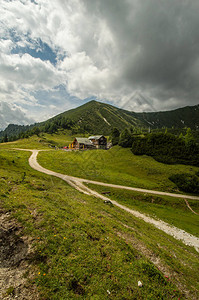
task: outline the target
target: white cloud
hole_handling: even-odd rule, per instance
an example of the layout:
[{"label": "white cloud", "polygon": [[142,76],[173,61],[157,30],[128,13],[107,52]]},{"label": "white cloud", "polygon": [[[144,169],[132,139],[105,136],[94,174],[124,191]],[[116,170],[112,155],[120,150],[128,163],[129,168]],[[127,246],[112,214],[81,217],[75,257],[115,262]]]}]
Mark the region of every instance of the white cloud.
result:
[{"label": "white cloud", "polygon": [[14,47],[14,43],[10,40],[0,40],[0,46],[1,52],[6,54],[10,54],[11,49]]},{"label": "white cloud", "polygon": [[26,125],[32,123],[33,123],[33,119],[26,117],[24,112],[18,107],[13,105],[11,105],[5,102],[0,102],[0,130],[6,129],[4,128],[11,123],[14,124]]},{"label": "white cloud", "polygon": [[20,85],[23,85],[24,88],[32,90],[38,90],[40,89],[51,88],[63,81],[62,77],[64,75],[58,70],[50,63],[47,61],[43,61],[38,58],[34,58],[28,54],[21,55],[15,54],[9,55],[1,54],[0,59],[0,77],[3,82],[7,77],[11,81]]},{"label": "white cloud", "polygon": [[80,52],[65,58],[63,62],[61,62],[60,67],[61,69],[66,71],[66,76],[68,84],[68,88],[69,92],[81,98],[85,98],[93,95],[97,93],[101,93],[106,92],[107,88],[108,88],[107,84],[111,76],[109,68],[100,69],[95,66],[90,57],[87,56],[85,52]]},{"label": "white cloud", "polygon": [[53,49],[68,55],[63,62],[58,62],[57,66],[53,66],[49,63],[34,58],[27,54],[21,56],[17,54],[13,55],[3,52],[1,58],[1,66],[2,74],[0,74],[2,80],[6,82],[5,85],[9,85],[12,80],[17,85],[18,101],[24,101],[18,97],[25,92],[51,88],[62,83],[66,85],[68,90],[71,94],[80,98],[85,98],[93,95],[99,98],[103,99],[108,96],[114,99],[115,95],[111,91],[113,83],[117,76],[116,67],[113,72],[114,53],[116,56],[114,37],[108,27],[106,20],[99,20],[95,14],[90,14],[84,4],[80,1],[60,1],[48,2],[40,0],[37,6],[33,3],[25,1],[15,1],[7,2],[3,1],[4,18],[2,20],[5,31],[8,37],[8,29],[14,29],[20,40],[15,43],[19,46],[31,45],[27,38],[27,34],[32,40],[32,46],[34,47],[34,40],[40,39],[44,42],[48,43]]}]

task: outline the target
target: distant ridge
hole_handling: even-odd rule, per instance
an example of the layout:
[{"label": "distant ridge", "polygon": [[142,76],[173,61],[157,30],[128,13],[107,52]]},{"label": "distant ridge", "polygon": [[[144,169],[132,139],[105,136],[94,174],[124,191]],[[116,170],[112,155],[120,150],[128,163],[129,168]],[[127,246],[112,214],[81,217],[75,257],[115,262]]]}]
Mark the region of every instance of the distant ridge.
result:
[{"label": "distant ridge", "polygon": [[137,113],[115,107],[111,105],[93,100],[77,108],[66,111],[44,122],[28,126],[14,125],[9,125],[4,131],[0,132],[0,138],[6,134],[8,136],[12,136],[13,132],[17,133],[28,130],[34,126],[39,126],[47,124],[45,123],[58,122],[62,119],[65,118],[72,121],[75,125],[77,129],[80,128],[89,133],[109,135],[113,127],[115,127],[122,131],[125,128],[133,126],[138,127],[142,127],[154,129],[167,127],[168,128],[184,128],[189,127],[195,130],[199,130],[199,105],[181,108],[170,111]]},{"label": "distant ridge", "polygon": [[174,127],[179,128],[191,127],[190,128],[195,130],[199,129],[199,105],[194,105],[196,106],[188,106],[170,111],[151,112],[143,113],[138,113],[136,114],[138,119],[143,122],[147,125],[152,127],[153,128],[160,128],[165,127],[170,128]]},{"label": "distant ridge", "polygon": [[78,124],[85,125],[96,133],[102,131],[102,133],[109,132],[111,127],[116,127],[119,129],[123,129],[127,127],[134,126],[144,127],[159,128],[165,127],[170,128],[174,127],[177,128],[182,128],[189,127],[194,130],[199,129],[199,105],[193,106],[188,106],[170,111],[151,112],[147,112],[139,113],[133,112],[112,106],[112,105],[99,102],[93,100],[79,107],[65,112],[57,116],[64,116],[78,123]]}]

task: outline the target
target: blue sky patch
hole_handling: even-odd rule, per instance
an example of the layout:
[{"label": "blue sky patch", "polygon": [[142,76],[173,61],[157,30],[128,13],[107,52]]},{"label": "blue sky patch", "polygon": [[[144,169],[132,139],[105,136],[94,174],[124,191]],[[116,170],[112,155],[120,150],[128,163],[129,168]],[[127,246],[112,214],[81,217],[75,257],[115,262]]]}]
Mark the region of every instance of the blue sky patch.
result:
[{"label": "blue sky patch", "polygon": [[48,90],[43,90],[37,91],[31,94],[38,100],[38,102],[42,105],[47,105],[45,104],[55,105],[62,104],[64,107],[64,98],[66,103],[69,101],[73,103],[73,106],[77,106],[81,104],[82,102],[82,100],[77,97],[73,96],[70,95],[67,91],[65,86],[64,85],[60,85],[55,87],[54,86],[53,90],[47,91]]},{"label": "blue sky patch", "polygon": [[[56,65],[58,56],[58,54],[50,48],[48,44],[45,43],[44,44],[40,38],[37,42],[37,43],[31,41],[31,46],[22,47],[16,46],[13,50],[12,48],[11,54],[22,54],[27,53],[33,57],[35,58],[39,58],[43,61],[49,61],[54,65]],[[59,54],[59,58],[60,60],[60,56]],[[64,58],[62,57],[61,57],[62,59]]]}]

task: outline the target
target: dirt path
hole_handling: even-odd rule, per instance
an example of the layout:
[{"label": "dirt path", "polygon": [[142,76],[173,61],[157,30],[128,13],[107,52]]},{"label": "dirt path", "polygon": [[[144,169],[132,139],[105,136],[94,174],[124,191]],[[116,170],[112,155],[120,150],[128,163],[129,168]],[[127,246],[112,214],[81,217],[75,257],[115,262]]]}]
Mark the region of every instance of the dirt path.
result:
[{"label": "dirt path", "polygon": [[[85,179],[66,175],[49,170],[44,168],[38,164],[37,160],[37,156],[40,150],[17,149],[20,150],[32,151],[32,154],[29,159],[29,163],[32,168],[43,173],[50,175],[55,176],[62,179],[75,188],[79,191],[84,193],[101,199],[105,201],[110,201],[110,199],[100,194],[84,185],[83,183],[89,183],[116,188],[129,190],[159,195],[164,195],[172,197],[187,199],[192,199],[199,200],[199,197],[193,196],[161,192],[124,186],[104,183]],[[157,228],[172,236],[177,239],[182,241],[185,245],[193,246],[199,253],[199,238],[196,237],[180,229],[170,225],[163,221],[154,219],[144,214],[124,206],[113,200],[111,200],[112,204],[142,220],[153,225]]]},{"label": "dirt path", "polygon": [[185,199],[184,199],[187,206],[190,210],[191,211],[195,214],[197,215],[199,214],[195,212],[190,206],[187,200]]}]

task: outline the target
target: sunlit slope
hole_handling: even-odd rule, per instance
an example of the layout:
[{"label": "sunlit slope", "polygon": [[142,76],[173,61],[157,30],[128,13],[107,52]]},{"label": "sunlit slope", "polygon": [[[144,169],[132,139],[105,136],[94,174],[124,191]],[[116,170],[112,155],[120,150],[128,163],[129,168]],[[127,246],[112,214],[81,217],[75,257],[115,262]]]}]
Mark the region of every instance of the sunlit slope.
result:
[{"label": "sunlit slope", "polygon": [[95,133],[109,134],[112,127],[116,127],[120,130],[132,126],[142,127],[161,128],[163,127],[172,128],[172,127],[179,128],[189,127],[193,129],[199,129],[199,105],[193,106],[189,106],[170,111],[152,112],[145,112],[139,113],[133,112],[119,108],[115,107],[111,105],[99,102],[93,100],[79,107],[65,112],[55,117],[64,116],[74,121],[78,124],[86,129],[87,131]]},{"label": "sunlit slope", "polygon": [[59,117],[65,116],[65,117],[74,121],[88,132],[92,132],[94,134],[104,134],[108,135],[111,131],[111,128],[116,127],[121,130],[127,127],[134,126],[142,126],[145,124],[141,122],[143,121],[138,120],[134,114],[130,112],[113,106],[108,104],[98,102],[93,100],[79,107],[65,112],[55,117]]}]

